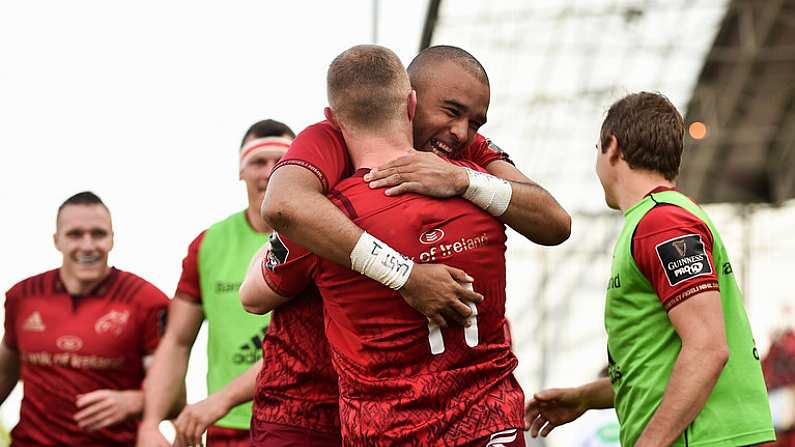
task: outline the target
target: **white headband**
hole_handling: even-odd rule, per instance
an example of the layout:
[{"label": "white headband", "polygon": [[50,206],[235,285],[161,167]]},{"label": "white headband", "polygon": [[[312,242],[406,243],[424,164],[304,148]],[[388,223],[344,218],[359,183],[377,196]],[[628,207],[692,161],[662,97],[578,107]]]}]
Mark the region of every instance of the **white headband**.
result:
[{"label": "white headband", "polygon": [[283,137],[265,137],[252,140],[245,144],[240,151],[240,162],[239,166],[241,171],[246,166],[250,159],[256,155],[264,153],[272,154],[282,156],[286,153],[292,141],[291,139]]}]

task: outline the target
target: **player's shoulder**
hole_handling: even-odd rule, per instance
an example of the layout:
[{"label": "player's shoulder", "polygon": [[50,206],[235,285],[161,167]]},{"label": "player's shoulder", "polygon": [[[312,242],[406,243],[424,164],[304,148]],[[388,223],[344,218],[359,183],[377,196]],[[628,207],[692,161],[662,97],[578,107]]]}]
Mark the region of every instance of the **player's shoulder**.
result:
[{"label": "player's shoulder", "polygon": [[323,120],[307,127],[298,134],[296,138],[296,141],[300,139],[303,141],[308,140],[314,140],[319,139],[324,140],[329,138],[338,142],[344,142],[342,134],[340,130],[327,120]]},{"label": "player's shoulder", "polygon": [[196,249],[200,246],[207,232],[207,229],[204,229],[193,238],[189,244],[189,247]]},{"label": "player's shoulder", "polygon": [[209,226],[206,230],[202,231],[197,238],[198,239],[203,238],[208,231],[214,230],[220,227],[225,227],[234,225],[238,225],[242,224],[246,222],[245,210],[241,210],[233,213]]},{"label": "player's shoulder", "polygon": [[705,222],[689,211],[679,206],[665,203],[660,203],[647,212],[641,219],[636,229],[635,236],[640,237],[650,236],[662,232],[679,229],[686,230],[691,230],[695,228],[706,228]]},{"label": "player's shoulder", "polygon": [[479,133],[476,133],[469,145],[470,148],[477,148],[486,145],[490,142],[490,139]]},{"label": "player's shoulder", "polygon": [[416,194],[410,193],[393,196],[384,195],[383,189],[376,189],[370,188],[368,183],[364,181],[363,176],[370,170],[366,169],[358,169],[354,174],[338,183],[328,194],[329,199],[352,220],[354,220],[380,212],[404,202],[417,199],[419,197],[426,197]]},{"label": "player's shoulder", "polygon": [[22,299],[34,295],[39,295],[50,292],[59,269],[54,269],[31,276],[20,281],[15,284],[6,291],[6,295],[7,299]]},{"label": "player's shoulder", "polygon": [[168,297],[156,286],[147,280],[132,272],[116,269],[118,277],[115,282],[117,286],[114,291],[117,299],[121,299],[145,306],[167,305],[169,301]]},{"label": "player's shoulder", "polygon": [[350,192],[353,191],[360,191],[371,190],[368,183],[364,181],[364,176],[371,170],[367,168],[361,168],[353,172],[353,174],[341,180],[330,192],[330,194]]}]

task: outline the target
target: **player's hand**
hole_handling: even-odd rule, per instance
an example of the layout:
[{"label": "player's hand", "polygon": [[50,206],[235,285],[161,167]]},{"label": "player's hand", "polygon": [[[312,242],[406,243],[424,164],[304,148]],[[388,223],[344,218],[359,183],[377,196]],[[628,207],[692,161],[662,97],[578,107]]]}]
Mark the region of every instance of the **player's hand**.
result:
[{"label": "player's hand", "polygon": [[176,445],[197,446],[202,445],[202,435],[207,429],[211,425],[224,416],[230,409],[229,405],[225,402],[221,393],[214,393],[203,400],[185,407],[174,422],[176,433]]},{"label": "player's hand", "polygon": [[530,430],[531,436],[536,438],[539,434],[544,438],[556,427],[575,420],[587,410],[585,403],[577,388],[562,388],[558,389],[552,388],[534,394],[533,398],[527,403],[525,411],[525,428]]},{"label": "player's hand", "polygon": [[413,308],[441,327],[447,327],[447,319],[456,322],[463,326],[468,325],[467,320],[471,312],[466,302],[481,303],[483,296],[465,287],[462,283],[470,283],[474,280],[461,270],[446,266],[442,264],[423,264],[415,263],[407,282],[399,291],[407,303]]},{"label": "player's hand", "polygon": [[79,411],[73,416],[79,428],[88,431],[98,430],[118,423],[141,412],[143,405],[143,399],[142,392],[129,390],[121,391],[104,389],[77,396],[76,405]]},{"label": "player's hand", "polygon": [[470,184],[465,169],[450,163],[431,152],[412,151],[409,155],[405,155],[392,160],[387,163],[372,170],[364,176],[364,180],[368,182],[371,188],[381,188],[388,187],[385,193],[390,196],[411,192],[429,196],[443,198],[462,195]]},{"label": "player's hand", "polygon": [[171,445],[162,433],[161,433],[157,424],[142,422],[139,427],[137,436],[136,447],[171,447]]}]

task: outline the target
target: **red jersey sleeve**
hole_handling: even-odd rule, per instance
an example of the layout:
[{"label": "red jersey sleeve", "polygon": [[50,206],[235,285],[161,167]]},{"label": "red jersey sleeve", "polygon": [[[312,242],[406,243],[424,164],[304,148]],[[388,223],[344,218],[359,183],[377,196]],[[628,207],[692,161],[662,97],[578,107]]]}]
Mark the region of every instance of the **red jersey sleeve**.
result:
[{"label": "red jersey sleeve", "polygon": [[280,162],[275,166],[274,170],[287,165],[296,165],[304,167],[317,176],[322,185],[324,195],[333,189],[340,180],[352,175],[352,166],[342,134],[329,121],[322,121],[307,128],[298,135]]},{"label": "red jersey sleeve", "polygon": [[287,297],[292,297],[302,292],[312,283],[318,260],[316,256],[302,247],[273,232],[270,238],[270,249],[263,258],[261,269],[264,278],[269,287],[280,296]]},{"label": "red jersey sleeve", "polygon": [[712,256],[714,240],[706,224],[688,211],[678,206],[662,204],[654,208],[647,213],[638,224],[632,243],[632,253],[638,267],[650,282],[667,311],[695,295],[704,291],[719,290],[717,274]]},{"label": "red jersey sleeve", "polygon": [[187,254],[183,260],[182,265],[183,269],[176,290],[175,296],[179,296],[183,299],[190,298],[190,302],[201,304],[202,300],[199,273],[199,268],[198,255],[200,247],[206,231],[203,231],[190,243]]},{"label": "red jersey sleeve", "polygon": [[485,169],[492,161],[501,160],[514,164],[509,155],[500,148],[489,139],[478,133],[467,147],[462,155],[463,159],[471,161]]},{"label": "red jersey sleeve", "polygon": [[140,326],[139,328],[142,339],[143,350],[146,355],[153,353],[157,347],[164,332],[167,318],[167,311],[169,304],[169,300],[165,294],[152,284],[147,283],[137,294],[136,299],[140,304],[138,317]]}]

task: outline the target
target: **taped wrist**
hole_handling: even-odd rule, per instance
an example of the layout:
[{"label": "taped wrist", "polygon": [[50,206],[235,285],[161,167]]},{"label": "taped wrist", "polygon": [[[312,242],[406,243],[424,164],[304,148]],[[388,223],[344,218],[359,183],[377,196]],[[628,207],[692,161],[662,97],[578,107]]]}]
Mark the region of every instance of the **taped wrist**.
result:
[{"label": "taped wrist", "polygon": [[476,171],[468,168],[465,168],[469,181],[469,186],[462,196],[494,216],[500,216],[505,213],[511,200],[512,192],[512,188],[509,182],[489,174]]},{"label": "taped wrist", "polygon": [[394,290],[398,290],[406,283],[413,268],[414,263],[381,241],[364,231],[350,254],[351,269],[360,273]]}]

